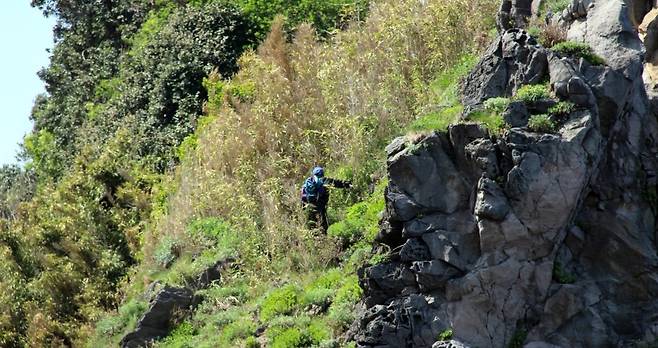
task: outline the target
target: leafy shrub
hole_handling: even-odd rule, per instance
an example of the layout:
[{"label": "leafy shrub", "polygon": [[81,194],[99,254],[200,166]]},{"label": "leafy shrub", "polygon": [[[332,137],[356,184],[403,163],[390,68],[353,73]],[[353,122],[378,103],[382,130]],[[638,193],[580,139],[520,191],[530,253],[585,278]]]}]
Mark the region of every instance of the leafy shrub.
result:
[{"label": "leafy shrub", "polygon": [[468,119],[486,126],[487,129],[494,134],[500,134],[505,130],[506,124],[502,116],[496,112],[492,112],[485,110],[478,110],[473,112],[468,115]]},{"label": "leafy shrub", "polygon": [[373,193],[369,196],[367,200],[358,203],[348,208],[344,219],[330,226],[327,233],[329,236],[337,238],[345,245],[349,245],[364,237],[371,242],[379,231],[379,215],[384,209],[384,204],[383,193],[387,184],[387,180],[383,180],[377,184]]},{"label": "leafy shrub", "polygon": [[220,342],[224,342],[224,345],[229,346],[234,345],[236,339],[240,339],[242,338],[247,339],[255,334],[257,326],[253,319],[245,313],[243,315],[222,328],[220,336]]},{"label": "leafy shrub", "polygon": [[170,237],[166,237],[161,240],[159,244],[155,250],[154,257],[155,262],[162,267],[169,268],[173,263],[180,255],[180,240]]},{"label": "leafy shrub", "polygon": [[355,319],[353,311],[353,307],[360,299],[363,293],[363,291],[359,285],[357,275],[352,275],[345,279],[342,285],[338,290],[332,304],[329,309],[329,318],[334,322],[337,327],[342,328],[349,326],[353,321]]},{"label": "leafy shrub", "polygon": [[557,44],[551,48],[553,51],[562,55],[578,58],[582,58],[588,61],[593,65],[602,65],[606,63],[603,58],[595,54],[592,49],[588,44],[579,42],[570,41],[566,41]]},{"label": "leafy shrub", "polygon": [[574,283],[577,279],[576,279],[575,275],[572,274],[563,269],[562,265],[558,262],[554,262],[553,273],[553,279],[557,282],[561,284],[570,284]]},{"label": "leafy shrub", "polygon": [[286,316],[287,322],[272,322],[267,332],[269,338],[271,343],[270,346],[273,347],[290,348],[315,346],[331,337],[331,333],[324,322],[317,320],[311,320],[307,317],[301,317],[291,318]]},{"label": "leafy shrub", "polygon": [[453,336],[453,330],[450,328],[439,333],[438,340],[441,341],[445,341],[450,340]]},{"label": "leafy shrub", "polygon": [[290,348],[303,347],[310,346],[310,342],[308,341],[308,337],[305,337],[300,329],[295,327],[291,328],[288,328],[274,334],[271,341],[271,348]]},{"label": "leafy shrub", "polygon": [[245,341],[245,347],[248,348],[259,348],[260,346],[256,337],[252,336],[249,336]]},{"label": "leafy shrub", "polygon": [[545,12],[543,11],[549,10],[556,15],[558,15],[570,5],[572,1],[570,0],[547,0],[549,1],[545,1],[541,2],[541,6],[540,11]]},{"label": "leafy shrub", "polygon": [[265,297],[260,307],[260,317],[262,321],[267,321],[273,317],[280,314],[287,314],[292,312],[298,304],[299,298],[301,291],[297,286],[290,284],[273,291]]},{"label": "leafy shrub", "polygon": [[188,322],[183,322],[174,329],[157,347],[178,348],[193,348],[194,346],[190,344],[191,338],[195,335],[196,331],[192,324]]},{"label": "leafy shrub", "polygon": [[548,110],[549,114],[562,116],[567,115],[574,111],[575,107],[575,104],[571,102],[565,101],[560,101]]},{"label": "leafy shrub", "polygon": [[533,131],[538,132],[549,133],[555,131],[556,124],[550,119],[549,115],[543,114],[535,115],[530,116],[528,123],[528,128]]},{"label": "leafy shrub", "polygon": [[506,110],[510,102],[509,98],[499,97],[494,97],[496,98],[491,98],[484,101],[484,108],[489,111],[501,114]]},{"label": "leafy shrub", "polygon": [[521,348],[523,347],[528,334],[526,330],[517,328],[514,333],[508,344],[508,348]]},{"label": "leafy shrub", "polygon": [[222,219],[215,217],[204,218],[197,220],[191,223],[188,228],[188,232],[193,239],[198,243],[213,248],[218,256],[227,257],[236,257],[240,240],[238,232]]},{"label": "leafy shrub", "polygon": [[0,168],[0,219],[15,219],[20,204],[27,201],[32,198],[36,189],[36,178],[32,170],[24,169],[17,165],[2,165]]},{"label": "leafy shrub", "polygon": [[533,103],[538,101],[542,99],[545,99],[550,97],[549,89],[547,85],[541,84],[535,85],[525,85],[519,88],[514,95],[514,99],[520,101],[527,103]]}]

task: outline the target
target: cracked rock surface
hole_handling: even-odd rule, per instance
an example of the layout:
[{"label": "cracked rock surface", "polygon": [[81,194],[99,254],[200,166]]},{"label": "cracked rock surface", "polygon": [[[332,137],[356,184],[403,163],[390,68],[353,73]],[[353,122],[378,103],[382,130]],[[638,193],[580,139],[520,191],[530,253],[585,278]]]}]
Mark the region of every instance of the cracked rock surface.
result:
[{"label": "cracked rock surface", "polygon": [[[570,101],[575,106],[567,115],[551,116],[555,126],[549,134],[528,128],[528,117],[540,106],[511,103],[504,115],[509,127],[501,134],[493,134],[478,125],[467,123],[452,125],[447,132],[436,132],[412,141],[399,137],[387,148],[389,185],[386,191],[386,209],[378,239],[393,249],[391,260],[362,270],[360,280],[365,292],[364,311],[351,330],[358,347],[504,347],[521,339],[524,347],[643,347],[658,343],[658,254],[656,244],[656,178],[658,127],[654,100],[650,99],[642,79],[644,47],[632,25],[630,6],[622,0],[576,1],[569,9],[569,35],[590,45],[607,63],[596,67],[581,59],[563,57],[541,46],[522,29],[511,28],[503,31],[465,81],[463,102],[466,111],[479,109],[487,98],[512,96],[521,86],[548,80],[554,100],[546,102]],[[452,338],[438,342],[439,334],[452,329]],[[523,2],[505,2],[503,8],[525,7]]]}]

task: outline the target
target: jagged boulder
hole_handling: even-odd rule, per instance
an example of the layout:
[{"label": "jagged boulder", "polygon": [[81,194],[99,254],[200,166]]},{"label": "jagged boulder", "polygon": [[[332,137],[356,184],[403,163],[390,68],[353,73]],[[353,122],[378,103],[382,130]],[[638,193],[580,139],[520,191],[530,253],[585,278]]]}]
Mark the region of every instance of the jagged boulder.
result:
[{"label": "jagged boulder", "polygon": [[[607,65],[595,67],[584,60],[560,56],[540,46],[522,30],[513,28],[501,33],[463,84],[465,114],[480,107],[487,98],[512,95],[520,86],[548,79],[554,98],[576,104],[572,111],[554,118],[555,128],[549,133],[530,130],[527,125],[530,114],[545,113],[558,100],[543,100],[535,104],[512,102],[503,116],[510,126],[503,134],[495,136],[475,125],[452,125],[446,133],[436,133],[411,140],[399,138],[388,147],[389,186],[382,229],[393,247],[392,261],[374,266],[360,273],[367,313],[356,322],[355,338],[358,347],[503,347],[522,336],[525,347],[630,347],[654,344],[658,336],[658,274],[656,172],[658,161],[658,130],[656,102],[650,101],[642,79],[643,45],[634,29],[628,4],[621,0],[574,0],[558,20],[569,29],[569,37],[590,44],[596,53],[603,57]],[[453,340],[435,343],[439,333],[451,327]],[[513,1],[504,1],[501,16],[512,18]]]},{"label": "jagged boulder", "polygon": [[151,283],[143,296],[149,300],[149,307],[137,323],[135,330],[122,338],[120,347],[127,348],[147,347],[154,341],[167,336],[172,330],[174,325],[181,320],[200,302],[201,298],[196,295],[196,291],[204,289],[221,280],[221,273],[223,269],[232,263],[234,259],[218,260],[200,272],[189,287],[176,287],[164,284],[158,281]]},{"label": "jagged boulder", "polygon": [[534,38],[521,29],[513,28],[502,33],[490,46],[474,69],[466,78],[462,94],[462,100],[466,114],[480,107],[485,100],[495,97],[510,96],[522,85],[538,83],[544,79],[548,72],[548,51],[539,45]]},{"label": "jagged boulder", "polygon": [[180,288],[168,286],[164,286],[151,301],[147,311],[138,322],[135,331],[125,336],[121,342],[121,347],[127,348],[144,347],[153,341],[166,336],[171,330],[176,316],[190,308],[194,296],[193,291],[187,288]]}]

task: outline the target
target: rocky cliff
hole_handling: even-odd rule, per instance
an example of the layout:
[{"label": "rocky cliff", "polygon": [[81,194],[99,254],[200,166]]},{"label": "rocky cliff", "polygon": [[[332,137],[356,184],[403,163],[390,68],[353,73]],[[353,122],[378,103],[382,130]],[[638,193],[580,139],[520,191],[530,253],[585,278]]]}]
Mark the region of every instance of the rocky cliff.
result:
[{"label": "rocky cliff", "polygon": [[[656,242],[656,176],[658,131],[653,84],[644,72],[646,47],[656,47],[653,33],[638,35],[638,27],[651,31],[655,14],[647,24],[644,16],[652,14],[652,1],[612,0],[576,0],[562,13],[553,16],[551,25],[563,27],[569,40],[584,43],[606,63],[594,65],[587,60],[543,47],[523,29],[533,7],[529,1],[503,1],[499,22],[501,32],[463,84],[464,121],[443,132],[412,138],[398,138],[387,147],[389,184],[386,193],[386,210],[378,240],[392,248],[390,259],[361,271],[361,284],[365,290],[364,311],[352,330],[359,347],[651,347],[658,342],[658,258]],[[468,119],[492,98],[513,96],[526,84],[548,83],[551,96],[521,100],[512,98],[502,114],[507,127],[501,132],[492,132]],[[539,113],[553,126],[541,129],[527,123]],[[570,107],[554,109],[559,102]]]}]

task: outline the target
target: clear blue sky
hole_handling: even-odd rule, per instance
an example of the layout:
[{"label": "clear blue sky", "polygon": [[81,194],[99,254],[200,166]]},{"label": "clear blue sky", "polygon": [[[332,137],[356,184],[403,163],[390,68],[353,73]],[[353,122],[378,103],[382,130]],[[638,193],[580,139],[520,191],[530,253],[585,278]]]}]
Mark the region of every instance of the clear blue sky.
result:
[{"label": "clear blue sky", "polygon": [[45,50],[53,46],[52,36],[53,18],[45,19],[39,10],[31,7],[28,0],[0,0],[0,152],[0,164],[16,163],[15,156],[19,148],[18,143],[22,141],[25,134],[31,130],[32,125],[29,116],[34,99],[37,94],[44,92],[43,82],[35,75],[41,68],[48,65],[49,54]]}]

